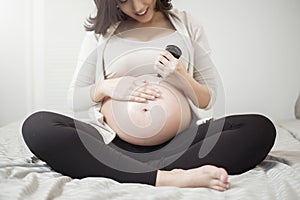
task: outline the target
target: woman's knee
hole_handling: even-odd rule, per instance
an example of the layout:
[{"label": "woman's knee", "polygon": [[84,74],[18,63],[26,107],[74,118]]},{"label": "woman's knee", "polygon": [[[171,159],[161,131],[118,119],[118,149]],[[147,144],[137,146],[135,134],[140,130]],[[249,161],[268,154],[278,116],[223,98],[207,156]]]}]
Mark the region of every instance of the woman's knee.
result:
[{"label": "woman's knee", "polygon": [[25,142],[29,149],[33,151],[37,146],[41,146],[40,143],[46,143],[41,141],[48,139],[44,136],[50,131],[51,124],[52,122],[51,117],[53,113],[45,111],[38,111],[28,116],[24,121],[22,125],[22,135]]},{"label": "woman's knee", "polygon": [[243,135],[240,136],[244,138],[240,140],[244,140],[247,144],[251,143],[253,144],[252,146],[259,149],[267,149],[265,150],[271,149],[275,141],[276,135],[276,129],[273,123],[270,119],[263,115],[259,114],[248,114],[246,115],[239,115],[233,116],[231,117],[229,122],[232,124],[232,128],[238,130],[239,133]]},{"label": "woman's knee", "polygon": [[265,116],[258,114],[254,114],[253,117],[255,118],[252,125],[256,133],[256,137],[260,138],[262,140],[263,144],[270,147],[270,149],[273,145],[275,141],[276,135],[276,129],[273,123],[270,119]]},{"label": "woman's knee", "polygon": [[27,117],[24,121],[22,125],[22,132],[23,136],[28,136],[33,134],[37,132],[38,129],[44,127],[43,125],[48,122],[49,122],[49,120],[48,116],[52,114],[51,113],[46,111],[40,111],[33,113]]}]

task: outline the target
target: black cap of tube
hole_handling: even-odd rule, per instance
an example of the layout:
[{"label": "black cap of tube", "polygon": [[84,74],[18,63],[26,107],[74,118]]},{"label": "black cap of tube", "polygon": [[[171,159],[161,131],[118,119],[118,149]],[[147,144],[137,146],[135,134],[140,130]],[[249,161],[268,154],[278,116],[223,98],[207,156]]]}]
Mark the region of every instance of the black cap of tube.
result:
[{"label": "black cap of tube", "polygon": [[171,53],[174,57],[178,59],[182,54],[182,53],[179,47],[178,47],[174,45],[167,45],[167,47],[165,49]]}]

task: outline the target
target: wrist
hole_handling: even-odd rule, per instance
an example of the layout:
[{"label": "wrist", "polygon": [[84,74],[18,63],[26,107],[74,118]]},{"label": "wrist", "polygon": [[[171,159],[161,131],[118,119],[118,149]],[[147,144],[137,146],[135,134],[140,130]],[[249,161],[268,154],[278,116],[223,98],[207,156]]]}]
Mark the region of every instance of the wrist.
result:
[{"label": "wrist", "polygon": [[102,81],[93,85],[91,89],[91,96],[93,101],[97,103],[101,101],[104,97],[109,96],[108,91],[107,93],[106,88],[105,86],[106,82],[107,81],[103,80]]}]

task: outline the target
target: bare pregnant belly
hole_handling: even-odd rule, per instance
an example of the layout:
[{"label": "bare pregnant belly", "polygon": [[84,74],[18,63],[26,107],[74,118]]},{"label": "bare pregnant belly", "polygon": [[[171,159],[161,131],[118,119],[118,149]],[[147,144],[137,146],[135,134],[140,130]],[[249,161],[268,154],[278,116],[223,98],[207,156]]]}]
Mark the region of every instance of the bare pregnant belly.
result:
[{"label": "bare pregnant belly", "polygon": [[126,101],[118,101],[110,99],[111,98],[105,100],[102,105],[101,112],[104,115],[106,123],[113,129],[120,138],[132,144],[147,146],[158,145],[170,139],[183,130],[189,127],[191,119],[191,113],[189,105],[184,95],[175,88],[169,84],[162,81],[160,84],[154,83],[150,83],[160,91],[161,97],[153,101],[149,101],[146,103],[141,103]]}]

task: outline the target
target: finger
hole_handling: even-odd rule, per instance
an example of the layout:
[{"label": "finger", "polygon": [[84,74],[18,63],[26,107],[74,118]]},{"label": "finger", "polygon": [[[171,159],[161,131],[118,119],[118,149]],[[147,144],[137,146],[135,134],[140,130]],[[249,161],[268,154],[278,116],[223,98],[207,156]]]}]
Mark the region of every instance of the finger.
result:
[{"label": "finger", "polygon": [[166,67],[160,63],[159,63],[155,65],[156,69],[156,71],[163,71]]},{"label": "finger", "polygon": [[173,70],[172,71],[176,68],[178,62],[175,60],[168,60],[164,57],[160,56],[159,58],[158,56],[158,61],[160,64],[160,65],[158,64],[158,66],[162,66],[169,70]]},{"label": "finger", "polygon": [[160,53],[160,55],[164,57],[168,60],[170,61],[174,61],[176,58],[168,51],[166,50]]},{"label": "finger", "polygon": [[159,62],[159,60],[157,60],[154,65],[154,68],[156,72],[163,70],[165,67],[162,63]]},{"label": "finger", "polygon": [[157,60],[159,61],[159,63],[166,66],[169,62],[169,60],[165,57],[161,55],[160,55]]},{"label": "finger", "polygon": [[168,72],[167,74],[166,72],[162,70],[158,70],[158,74],[163,78],[166,78],[168,76]]},{"label": "finger", "polygon": [[158,71],[158,68],[159,64],[157,60],[156,62],[155,62],[153,67],[156,72]]},{"label": "finger", "polygon": [[155,98],[155,96],[153,95],[148,94],[141,92],[137,91],[135,92],[134,92],[133,96],[141,98],[148,100],[154,100]]},{"label": "finger", "polygon": [[158,62],[160,61],[157,61],[154,66],[154,69],[158,75],[160,75],[161,78],[163,76],[161,75],[165,72],[162,71],[164,71],[166,67],[160,63]]},{"label": "finger", "polygon": [[129,99],[127,100],[135,102],[144,103],[148,101],[144,98],[133,96],[129,96]]},{"label": "finger", "polygon": [[158,90],[154,88],[152,88],[144,87],[137,91],[137,95],[135,96],[139,96],[143,98],[154,100],[155,98],[160,96],[160,94]]},{"label": "finger", "polygon": [[173,71],[170,67],[166,67],[162,65],[158,65],[157,68],[157,70],[156,70],[158,74],[160,74],[162,77],[163,75],[166,76],[170,75]]},{"label": "finger", "polygon": [[[155,89],[157,88],[147,86],[147,87],[140,88],[138,91],[139,92],[142,94],[147,95],[147,100],[149,97],[149,95],[151,99],[155,99],[151,97],[154,96],[152,97],[156,97],[160,96],[159,91],[160,90]],[[144,97],[143,95],[142,97]]]},{"label": "finger", "polygon": [[146,80],[138,80],[140,79],[136,80],[133,81],[134,85],[141,87],[147,85],[148,84]]},{"label": "finger", "polygon": [[169,67],[163,66],[165,65],[159,64],[161,65],[157,65],[156,68],[157,73],[161,75],[162,77],[163,75],[161,74],[164,74],[164,76],[168,76],[169,74],[173,72],[173,70]]},{"label": "finger", "polygon": [[155,63],[155,65],[164,67],[164,64],[160,61],[160,57],[157,57],[157,59]]},{"label": "finger", "polygon": [[146,88],[151,90],[157,93],[160,93],[160,90],[153,86],[149,85],[148,85],[144,87],[146,87]]}]

